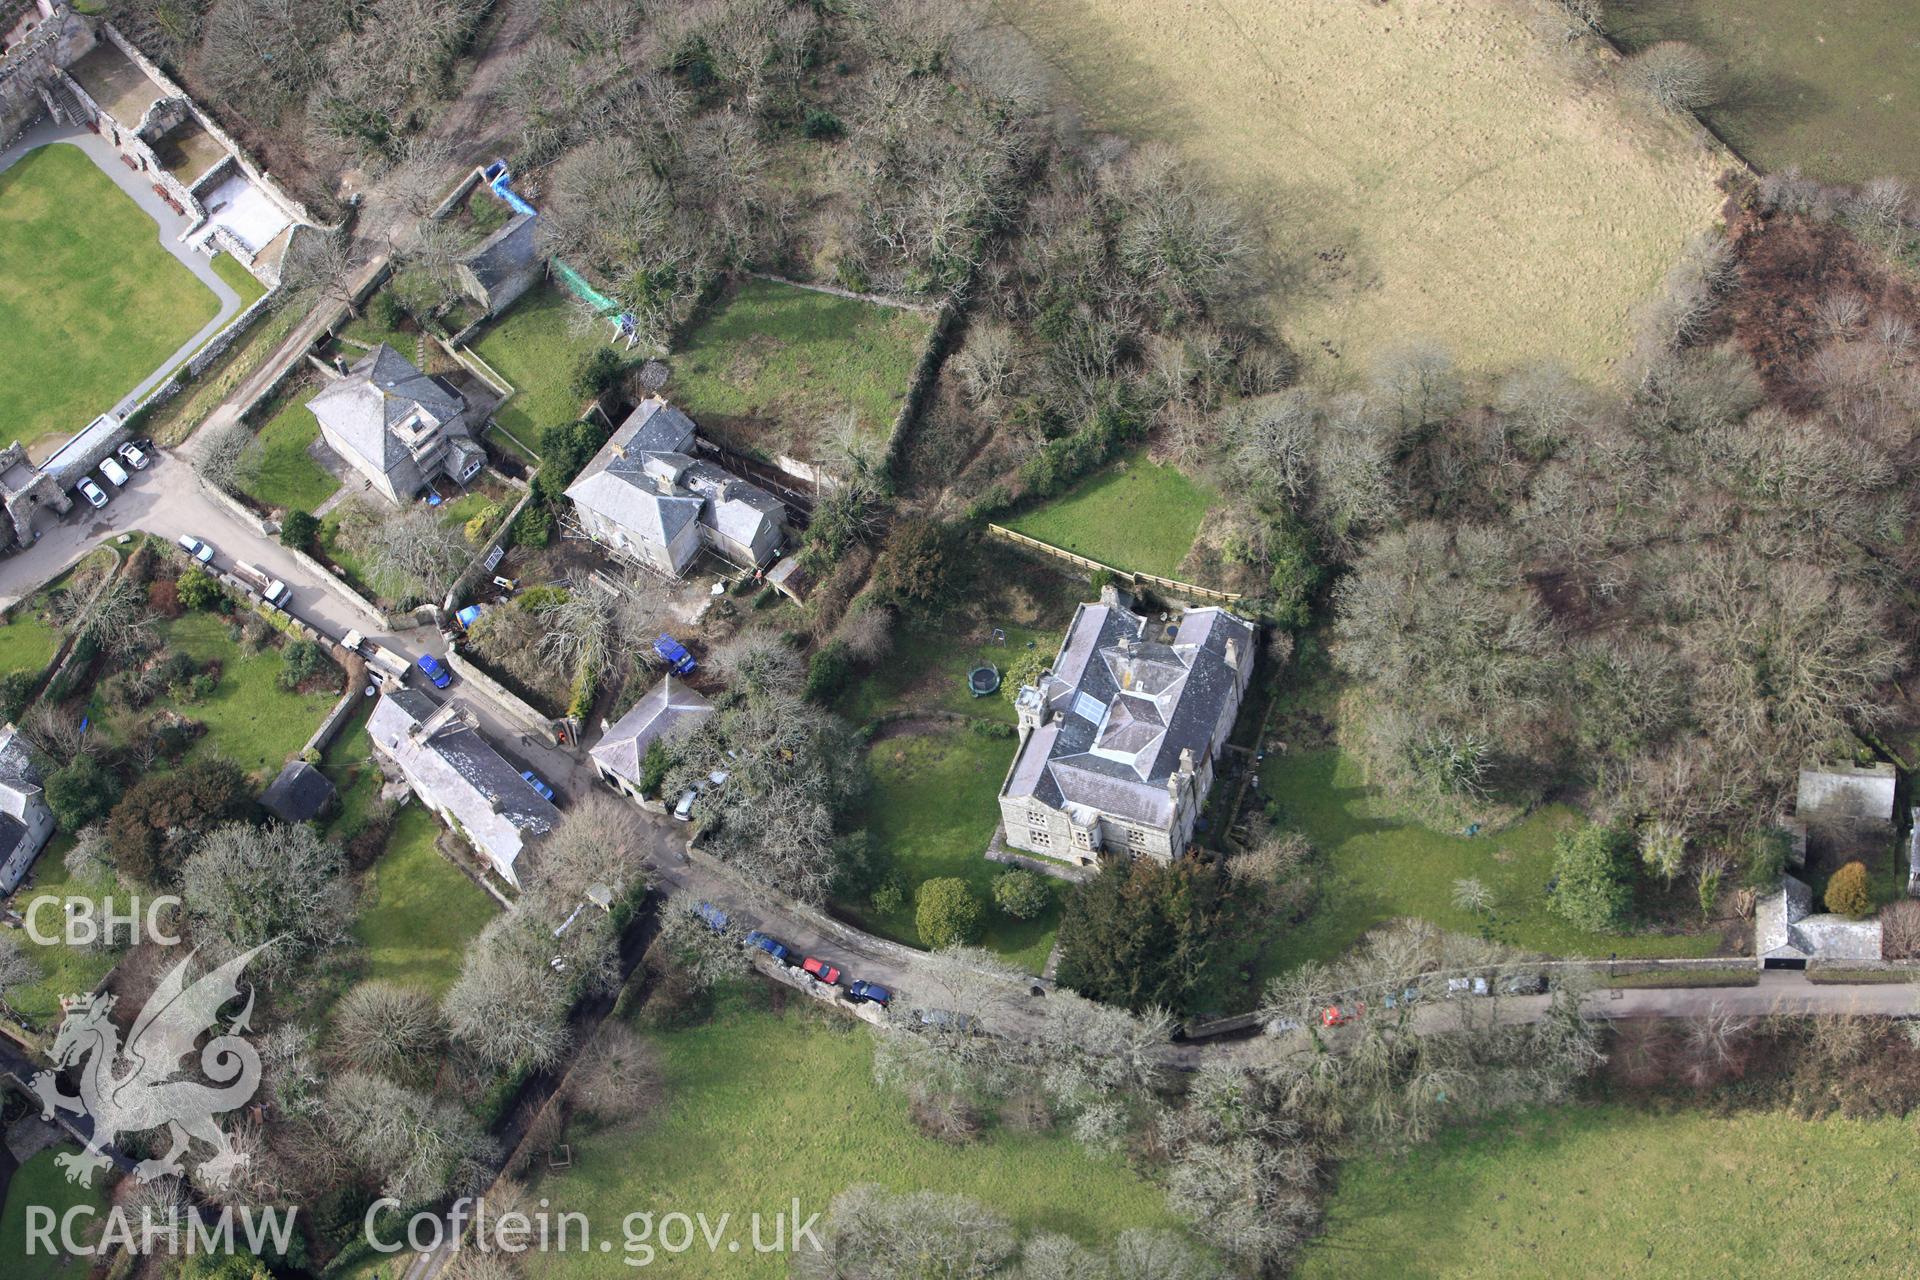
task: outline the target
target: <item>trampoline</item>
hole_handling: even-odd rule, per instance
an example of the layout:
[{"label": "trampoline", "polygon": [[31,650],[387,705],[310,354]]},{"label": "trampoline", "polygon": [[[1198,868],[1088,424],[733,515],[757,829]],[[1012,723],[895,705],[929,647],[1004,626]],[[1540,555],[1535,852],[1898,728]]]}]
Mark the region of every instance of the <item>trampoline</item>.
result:
[{"label": "trampoline", "polygon": [[999,689],[1002,677],[996,667],[991,664],[983,664],[972,669],[968,674],[967,682],[972,695],[977,698],[991,695]]}]

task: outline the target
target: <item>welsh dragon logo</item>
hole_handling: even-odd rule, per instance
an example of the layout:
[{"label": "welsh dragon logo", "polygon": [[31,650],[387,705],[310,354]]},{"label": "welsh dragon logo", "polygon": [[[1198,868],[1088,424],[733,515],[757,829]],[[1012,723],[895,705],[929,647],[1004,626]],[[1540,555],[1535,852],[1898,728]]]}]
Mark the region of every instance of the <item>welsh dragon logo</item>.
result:
[{"label": "welsh dragon logo", "polygon": [[50,1055],[60,1068],[74,1067],[80,1084],[78,1097],[61,1093],[55,1071],[40,1071],[30,1082],[49,1120],[59,1108],[91,1118],[92,1130],[85,1150],[56,1156],[70,1182],[91,1186],[94,1173],[112,1163],[106,1152],[119,1136],[165,1127],[171,1131],[171,1147],[163,1155],[137,1163],[135,1173],[143,1183],[164,1175],[184,1175],[181,1159],[195,1137],[215,1149],[197,1168],[202,1183],[222,1189],[248,1157],[234,1149],[214,1118],[248,1103],[260,1085],[261,1062],[253,1046],[239,1034],[248,1030],[254,995],[249,984],[246,1007],[200,1049],[198,1063],[212,1084],[177,1077],[202,1034],[216,1028],[220,1008],[239,997],[238,978],[263,947],[255,947],[189,983],[187,976],[195,951],[173,968],[142,1008],[123,1047],[110,1016],[116,1000],[110,996],[82,996],[70,1002]]}]

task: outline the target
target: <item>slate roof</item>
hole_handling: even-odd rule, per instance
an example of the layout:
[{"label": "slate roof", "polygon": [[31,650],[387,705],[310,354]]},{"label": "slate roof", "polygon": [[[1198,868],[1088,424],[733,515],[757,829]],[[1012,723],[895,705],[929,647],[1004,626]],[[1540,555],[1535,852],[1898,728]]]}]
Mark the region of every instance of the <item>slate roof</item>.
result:
[{"label": "slate roof", "polygon": [[364,462],[387,474],[411,455],[397,431],[417,419],[430,424],[443,424],[457,418],[466,406],[462,396],[442,379],[426,375],[384,342],[348,368],[348,376],[331,382],[308,402],[308,409]]},{"label": "slate roof", "polygon": [[[0,813],[19,821],[26,818],[29,808],[44,804],[42,793],[44,769],[35,749],[13,724],[7,723],[0,730]],[[4,859],[4,852],[0,852],[0,860]]]},{"label": "slate roof", "polygon": [[538,257],[535,239],[535,215],[518,214],[489,236],[462,260],[482,288],[490,291],[496,286],[529,269]]},{"label": "slate roof", "polygon": [[665,677],[610,728],[590,751],[592,758],[612,773],[633,783],[638,783],[644,758],[651,743],[681,726],[713,714],[713,707],[704,697],[683,683],[676,683],[670,675]]},{"label": "slate roof", "polygon": [[1883,763],[1864,768],[1840,765],[1800,771],[1798,780],[1796,814],[1803,819],[1812,817],[1891,823],[1894,817],[1896,777],[1893,765]]},{"label": "slate roof", "polygon": [[[1220,608],[1191,610],[1182,617],[1172,639],[1161,636],[1159,624],[1112,604],[1083,604],[1077,609],[1052,669],[1028,697],[1041,702],[1041,724],[1025,738],[1005,788],[1008,797],[1036,799],[1051,808],[1107,814],[1163,829],[1173,823],[1174,803],[1166,783],[1180,768],[1182,751],[1190,751],[1196,761],[1205,755],[1253,657],[1251,625]],[[1230,640],[1236,646],[1232,665],[1225,657]]]},{"label": "slate roof", "polygon": [[785,512],[775,496],[711,463],[694,457],[695,425],[682,411],[657,398],[648,398],[634,410],[567,489],[566,496],[580,506],[597,513],[647,541],[669,544],[691,521],[700,520],[738,543],[751,545],[768,524],[778,524]]},{"label": "slate roof", "polygon": [[1780,888],[1755,903],[1755,947],[1761,959],[1809,959],[1877,960],[1881,957],[1882,925],[1878,919],[1855,920],[1841,915],[1811,912],[1812,898],[1810,886],[1792,875],[1785,875]]},{"label": "slate roof", "polygon": [[420,690],[403,689],[382,695],[370,719],[369,732],[375,744],[397,761],[428,804],[452,812],[471,840],[508,876],[525,843],[551,831],[561,816],[479,732],[458,718],[447,719],[418,733],[441,710]]},{"label": "slate roof", "polygon": [[336,794],[334,784],[321,771],[305,761],[295,760],[283,768],[261,797],[262,806],[285,822],[303,822],[317,817]]}]

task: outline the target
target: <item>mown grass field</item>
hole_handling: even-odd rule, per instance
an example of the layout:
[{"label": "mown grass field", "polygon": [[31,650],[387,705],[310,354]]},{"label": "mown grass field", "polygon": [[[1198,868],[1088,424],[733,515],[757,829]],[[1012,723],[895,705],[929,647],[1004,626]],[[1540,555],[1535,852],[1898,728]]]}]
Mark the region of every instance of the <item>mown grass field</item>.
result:
[{"label": "mown grass field", "polygon": [[566,290],[545,284],[526,293],[472,345],[476,354],[516,388],[516,394],[497,410],[494,418],[531,448],[538,448],[542,429],[575,421],[583,402],[574,396],[569,386],[582,357],[605,344],[607,329],[601,324],[585,337],[574,337],[569,330],[571,308]]},{"label": "mown grass field", "polygon": [[0,625],[0,675],[22,672],[38,673],[44,670],[57,651],[61,634],[44,619],[38,608],[40,598],[36,597],[17,604],[4,625]]},{"label": "mown grass field", "polygon": [[160,246],[158,226],[75,146],[52,144],[25,155],[0,174],[0,342],[0,422],[5,439],[35,444],[76,432],[148,376],[218,312],[215,295]]},{"label": "mown grass field", "polygon": [[[113,967],[119,957],[112,951],[69,946],[60,941],[44,946],[33,941],[23,930],[15,935],[42,971],[38,981],[8,990],[7,999],[11,1006],[43,1032],[60,1013],[60,997],[90,991]],[[38,899],[48,899],[53,904],[40,910],[37,924],[43,932],[59,933],[64,919],[60,903],[69,898],[88,897],[96,903],[96,919],[103,899],[119,891],[110,878],[91,883],[79,881],[68,874],[63,859],[75,843],[70,833],[56,832],[33,866],[31,891],[18,893],[14,908],[26,916]]]},{"label": "mown grass field", "polygon": [[1614,1106],[1574,1105],[1554,1110],[1528,1110],[1458,1131],[1404,1155],[1370,1157],[1342,1168],[1324,1232],[1295,1273],[1302,1280],[1398,1280],[1402,1277],[1634,1277],[1912,1275],[1911,1125],[1897,1120],[1801,1119],[1778,1112],[1721,1116],[1692,1111],[1660,1114]]},{"label": "mown grass field", "polygon": [[1212,490],[1174,467],[1136,456],[1095,475],[1065,496],[1004,523],[1012,530],[1127,571],[1175,577],[1214,498]]},{"label": "mown grass field", "polygon": [[[51,1209],[58,1219],[72,1209],[86,1206],[101,1214],[107,1208],[107,1196],[100,1187],[85,1188],[67,1181],[64,1170],[55,1164],[56,1155],[71,1148],[53,1148],[39,1152],[15,1171],[8,1185],[4,1208],[0,1213],[0,1270],[11,1280],[53,1280],[85,1274],[88,1257],[68,1256],[57,1248],[61,1237],[56,1227],[54,1235],[55,1251],[49,1252],[43,1247],[28,1251],[27,1208],[31,1205]],[[74,1236],[83,1241],[98,1236],[100,1218],[76,1218]],[[103,1182],[105,1175],[95,1174],[95,1183]]]},{"label": "mown grass field", "polygon": [[[1578,824],[1580,816],[1564,806],[1547,806],[1505,830],[1472,836],[1432,830],[1406,818],[1364,782],[1360,762],[1334,748],[1269,757],[1262,772],[1261,791],[1279,805],[1278,825],[1303,832],[1322,854],[1315,874],[1322,891],[1307,921],[1280,927],[1260,965],[1266,975],[1285,971],[1308,959],[1326,960],[1340,954],[1371,928],[1397,917],[1414,916],[1461,933],[1477,933],[1486,922],[1498,939],[1523,949],[1564,956],[1678,957],[1712,955],[1718,934],[1592,933],[1576,928],[1549,910],[1546,887],[1553,874],[1553,846],[1557,834]],[[1497,905],[1490,921],[1454,906],[1451,895],[1455,879],[1477,877],[1493,892]]]},{"label": "mown grass field", "polygon": [[958,877],[969,882],[984,905],[985,930],[979,944],[1036,973],[1044,966],[1058,928],[1060,901],[1057,883],[1053,905],[1035,920],[1017,921],[992,904],[992,880],[1006,868],[982,856],[999,819],[997,795],[1018,744],[1012,738],[988,738],[961,724],[930,722],[925,728],[880,739],[868,753],[873,786],[859,822],[878,848],[889,854],[908,888],[908,903],[898,911],[882,915],[861,904],[847,913],[875,932],[913,946],[924,946],[915,923],[914,891],[928,878]]},{"label": "mown grass field", "polygon": [[851,414],[857,441],[883,442],[898,412],[932,321],[925,315],[762,280],[747,280],[694,328],[672,358],[673,374],[667,393],[704,427],[709,421],[736,446],[770,456],[783,453],[811,461],[839,439]]},{"label": "mown grass field", "polygon": [[[894,1191],[927,1190],[967,1195],[993,1207],[1025,1231],[1061,1231],[1092,1245],[1129,1228],[1174,1226],[1159,1190],[1115,1161],[1095,1160],[1065,1136],[991,1130],[981,1142],[953,1147],[923,1135],[911,1124],[904,1096],[871,1084],[872,1040],[858,1024],[817,1014],[768,1012],[764,987],[728,998],[712,1023],[652,1037],[660,1053],[666,1105],[634,1127],[570,1136],[574,1167],[544,1174],[531,1191],[552,1201],[551,1212],[584,1211],[601,1238],[612,1238],[618,1259],[620,1222],[627,1213],[705,1212],[710,1222],[729,1212],[744,1243],[738,1252],[659,1254],[645,1271],[672,1277],[784,1277],[789,1258],[750,1250],[744,1217],[786,1211],[798,1196],[801,1218],[826,1208],[833,1195],[857,1183],[879,1183]],[[604,1277],[613,1269],[605,1254],[525,1254],[526,1274],[538,1280]]]},{"label": "mown grass field", "polygon": [[1008,621],[999,624],[1006,635],[1005,643],[963,637],[946,620],[913,619],[899,624],[890,654],[847,688],[835,704],[836,711],[856,726],[866,724],[883,714],[902,709],[938,710],[1014,724],[1017,718],[1010,701],[999,693],[975,698],[967,684],[967,675],[977,664],[990,663],[1005,675],[1011,664],[1024,657],[1030,642],[1050,660],[1060,646],[1062,626],[1029,627]]},{"label": "mown grass field", "polygon": [[466,946],[497,911],[491,898],[436,851],[435,842],[442,828],[432,813],[417,803],[408,805],[397,817],[385,851],[367,874],[361,912],[353,930],[357,939],[367,947],[369,965],[366,978],[423,988],[439,997],[457,980]]},{"label": "mown grass field", "polygon": [[1711,124],[1735,147],[1766,171],[1797,165],[1809,175],[1830,182],[1856,183],[1889,174],[1920,181],[1920,32],[1910,0],[1837,0],[1812,6],[1799,0],[1617,0],[1607,5],[1609,30],[1629,50],[1670,38],[1693,42],[1714,57],[1723,71],[1723,100],[1704,114]]},{"label": "mown grass field", "polygon": [[1154,0],[995,0],[995,11],[1035,40],[1096,128],[1171,144],[1263,218],[1275,256],[1271,291],[1277,320],[1291,341],[1325,373],[1358,374],[1382,351],[1415,336],[1439,338],[1469,367],[1496,370],[1532,357],[1557,357],[1588,376],[1603,377],[1628,350],[1631,307],[1654,290],[1688,235],[1713,223],[1721,198],[1713,185],[1723,163],[1687,141],[1680,129],[1627,111],[1607,90],[1581,91],[1531,25],[1548,0],[1396,0],[1367,4],[1298,0],[1226,0],[1177,7]]},{"label": "mown grass field", "polygon": [[312,511],[339,489],[339,482],[313,459],[307,450],[319,437],[319,423],[307,406],[310,389],[302,386],[297,392],[282,399],[241,456],[241,473],[245,492],[263,504],[283,510]]},{"label": "mown grass field", "polygon": [[241,311],[266,294],[267,288],[240,261],[227,252],[218,252],[211,260],[211,268],[219,278],[239,295]]}]

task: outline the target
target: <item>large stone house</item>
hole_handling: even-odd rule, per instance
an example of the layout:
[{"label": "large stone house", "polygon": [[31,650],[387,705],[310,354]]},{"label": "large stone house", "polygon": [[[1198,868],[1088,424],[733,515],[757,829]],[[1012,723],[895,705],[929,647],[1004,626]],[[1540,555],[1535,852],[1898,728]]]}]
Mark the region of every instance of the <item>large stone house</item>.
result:
[{"label": "large stone house", "polygon": [[587,536],[634,557],[662,573],[680,577],[704,544],[735,564],[754,570],[766,566],[780,549],[785,533],[785,507],[772,494],[693,454],[697,446],[695,425],[683,412],[654,396],[638,405],[565,491]]},{"label": "large stone house", "polygon": [[313,397],[307,406],[317,419],[324,442],[365,476],[378,491],[398,505],[410,501],[437,476],[445,475],[464,485],[485,466],[485,450],[471,437],[468,401],[446,380],[425,374],[392,348],[382,343]]},{"label": "large stone house", "polygon": [[1051,669],[1016,695],[1021,743],[999,795],[1005,844],[1013,848],[1085,865],[1104,849],[1170,860],[1186,851],[1213,780],[1217,757],[1229,736],[1254,666],[1255,630],[1250,623],[1219,607],[1190,609],[1172,623],[1155,622],[1132,611],[1110,587],[1100,602],[1078,607]]},{"label": "large stone house", "polygon": [[642,799],[640,784],[647,754],[652,743],[714,714],[715,709],[708,700],[685,683],[667,675],[606,731],[589,752],[599,776],[634,800]]},{"label": "large stone house", "polygon": [[10,722],[0,729],[0,894],[11,894],[20,884],[52,834],[55,822],[43,792],[44,768],[34,749]]},{"label": "large stone house", "polygon": [[552,831],[560,819],[559,811],[478,731],[477,720],[456,699],[438,707],[421,692],[404,688],[381,695],[367,726],[377,753],[397,771],[415,795],[479,851],[505,881],[518,888],[521,856],[532,842]]}]

